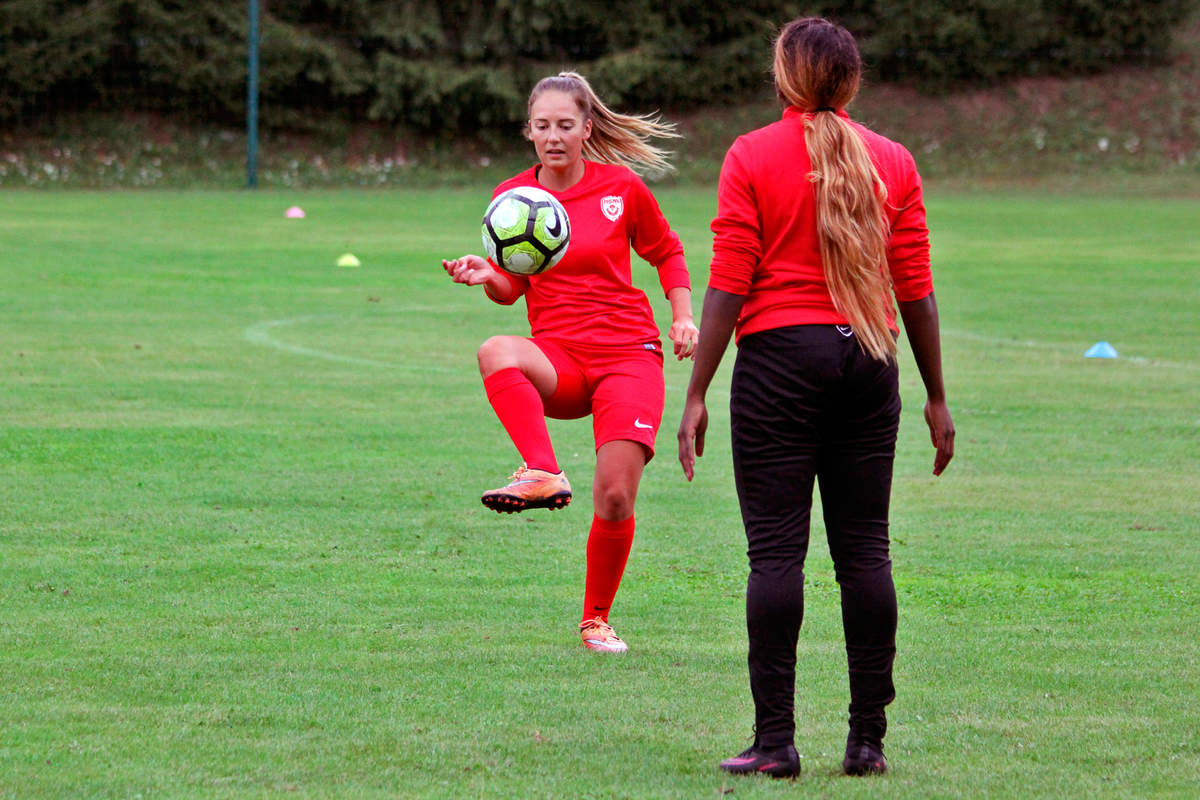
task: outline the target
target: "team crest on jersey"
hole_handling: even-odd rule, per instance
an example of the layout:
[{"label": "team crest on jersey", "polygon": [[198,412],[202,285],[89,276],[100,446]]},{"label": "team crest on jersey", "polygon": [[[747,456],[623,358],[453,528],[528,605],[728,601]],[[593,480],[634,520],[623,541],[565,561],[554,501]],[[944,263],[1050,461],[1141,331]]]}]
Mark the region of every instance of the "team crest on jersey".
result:
[{"label": "team crest on jersey", "polygon": [[601,199],[601,210],[605,217],[614,222],[620,218],[623,212],[623,199],[621,196],[611,195]]}]

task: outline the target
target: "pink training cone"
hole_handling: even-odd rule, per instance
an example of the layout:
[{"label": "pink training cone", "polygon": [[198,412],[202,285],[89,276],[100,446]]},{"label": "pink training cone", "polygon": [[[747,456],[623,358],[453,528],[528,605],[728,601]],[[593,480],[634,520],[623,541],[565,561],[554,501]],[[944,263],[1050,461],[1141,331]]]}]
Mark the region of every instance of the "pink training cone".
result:
[{"label": "pink training cone", "polygon": [[285,213],[285,218],[305,218],[306,214],[302,208],[298,206],[290,206]]}]

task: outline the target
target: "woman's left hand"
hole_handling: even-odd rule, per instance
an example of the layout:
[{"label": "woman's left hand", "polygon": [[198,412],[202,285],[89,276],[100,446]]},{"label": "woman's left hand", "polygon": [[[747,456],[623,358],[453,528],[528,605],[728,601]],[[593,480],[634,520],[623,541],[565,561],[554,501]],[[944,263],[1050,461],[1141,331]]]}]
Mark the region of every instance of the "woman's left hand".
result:
[{"label": "woman's left hand", "polygon": [[686,401],[677,436],[678,442],[678,455],[685,477],[689,481],[693,480],[696,459],[703,455],[708,419],[706,404],[702,398],[689,396]]},{"label": "woman's left hand", "polygon": [[687,358],[694,358],[699,332],[692,319],[674,320],[669,332],[669,337],[673,343],[675,355],[678,361]]}]

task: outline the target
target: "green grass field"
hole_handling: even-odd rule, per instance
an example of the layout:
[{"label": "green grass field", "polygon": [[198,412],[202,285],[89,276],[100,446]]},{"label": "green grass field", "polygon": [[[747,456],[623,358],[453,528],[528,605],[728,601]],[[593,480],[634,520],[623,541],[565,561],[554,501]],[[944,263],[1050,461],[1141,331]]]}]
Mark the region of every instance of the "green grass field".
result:
[{"label": "green grass field", "polygon": [[[745,555],[728,454],[728,354],[710,399],[712,432],[694,484],[682,481],[673,442],[689,366],[667,364],[668,414],[638,502],[639,533],[612,619],[632,651],[614,658],[583,651],[577,639],[593,460],[590,423],[552,423],[551,431],[578,498],[566,511],[497,517],[477,497],[512,471],[518,459],[486,403],[474,364],[474,348],[491,333],[527,331],[522,309],[500,308],[446,278],[437,260],[479,248],[477,225],[488,191],[276,193],[0,193],[0,677],[0,798],[268,797],[575,798],[860,797],[1194,797],[1200,785],[1200,266],[1198,200],[1013,191],[945,194],[928,192],[949,395],[958,429],[957,456],[944,477],[933,479],[919,380],[904,349],[902,423],[893,504],[894,561],[902,614],[887,777],[859,780],[838,777],[847,699],[836,586],[819,526],[809,556],[808,612],[801,640],[797,704],[804,773],[797,783],[725,778],[715,762],[743,748],[752,728],[743,621]],[[659,199],[686,243],[699,299],[706,277],[713,190],[667,189]],[[667,319],[649,267],[639,263],[637,277]],[[1120,359],[1083,359],[1097,340],[1112,342]],[[349,250],[363,261],[357,270],[333,266]],[[307,220],[284,220],[290,204],[305,206]]]}]

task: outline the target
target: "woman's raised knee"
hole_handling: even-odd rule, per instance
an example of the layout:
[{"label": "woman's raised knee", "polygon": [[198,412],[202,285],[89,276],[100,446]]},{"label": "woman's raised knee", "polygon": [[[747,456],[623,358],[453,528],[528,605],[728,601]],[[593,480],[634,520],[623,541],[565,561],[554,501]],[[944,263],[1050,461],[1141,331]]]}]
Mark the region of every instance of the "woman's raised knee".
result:
[{"label": "woman's raised knee", "polygon": [[520,366],[517,352],[512,342],[513,337],[507,336],[493,336],[482,343],[477,351],[477,359],[481,375],[486,377],[503,369]]}]

